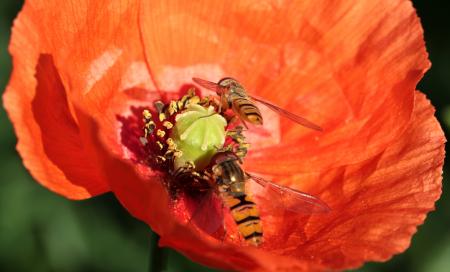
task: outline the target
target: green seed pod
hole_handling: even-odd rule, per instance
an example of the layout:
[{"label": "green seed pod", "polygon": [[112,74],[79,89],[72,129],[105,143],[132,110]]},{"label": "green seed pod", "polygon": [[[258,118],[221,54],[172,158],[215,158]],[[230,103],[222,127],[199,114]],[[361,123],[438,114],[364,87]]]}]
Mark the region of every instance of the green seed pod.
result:
[{"label": "green seed pod", "polygon": [[177,147],[183,154],[179,157],[175,158],[174,167],[176,169],[184,166],[188,162],[193,162],[196,170],[202,170],[209,164],[212,157],[217,151],[218,148],[222,148],[224,143],[226,134],[225,129],[227,123],[224,117],[216,113],[211,105],[207,108],[196,104],[188,106],[186,111],[176,116],[176,122],[170,136],[174,141]]}]

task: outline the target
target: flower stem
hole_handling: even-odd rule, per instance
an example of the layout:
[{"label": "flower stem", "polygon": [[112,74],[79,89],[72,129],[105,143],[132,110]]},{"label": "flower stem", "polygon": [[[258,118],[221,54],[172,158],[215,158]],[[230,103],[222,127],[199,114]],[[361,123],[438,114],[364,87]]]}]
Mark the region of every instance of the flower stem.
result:
[{"label": "flower stem", "polygon": [[166,270],[167,261],[168,255],[168,251],[163,248],[158,246],[159,236],[158,234],[154,233],[152,233],[150,241],[150,249],[149,268],[148,272],[161,272]]}]

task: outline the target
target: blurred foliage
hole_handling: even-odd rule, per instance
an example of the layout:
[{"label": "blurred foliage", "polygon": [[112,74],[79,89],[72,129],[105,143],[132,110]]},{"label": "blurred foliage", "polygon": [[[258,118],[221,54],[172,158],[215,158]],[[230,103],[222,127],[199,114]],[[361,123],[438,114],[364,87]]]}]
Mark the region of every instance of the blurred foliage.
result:
[{"label": "blurred foliage", "polygon": [[[151,259],[150,244],[155,238],[146,225],[130,216],[110,194],[86,201],[72,202],[56,195],[34,182],[23,166],[14,148],[16,140],[12,128],[3,109],[0,107],[0,171],[1,175],[0,192],[0,271],[148,271],[148,264]],[[426,93],[437,109],[437,115],[447,134],[450,128],[450,35],[448,28],[449,1],[413,1],[424,27],[427,46],[433,66],[422,81],[418,88]],[[404,253],[395,257],[387,263],[370,263],[356,271],[411,271],[415,272],[428,271],[450,271],[450,203],[448,186],[444,186],[449,177],[444,175],[443,195],[437,205],[437,211],[430,213],[425,223],[413,238],[411,247]],[[11,24],[22,4],[21,1],[3,0],[0,4],[0,89],[4,90],[10,73],[11,63],[7,50]],[[193,263],[173,250],[165,249],[168,259],[167,271],[215,271]]]}]

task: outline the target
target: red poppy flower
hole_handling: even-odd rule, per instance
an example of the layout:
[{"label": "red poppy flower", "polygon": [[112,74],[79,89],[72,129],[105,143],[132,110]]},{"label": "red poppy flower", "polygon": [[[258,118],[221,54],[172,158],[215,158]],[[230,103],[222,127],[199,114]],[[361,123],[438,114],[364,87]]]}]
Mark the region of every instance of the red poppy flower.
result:
[{"label": "red poppy flower", "polygon": [[[27,168],[39,183],[57,193],[72,199],[83,199],[112,191],[132,215],[144,221],[161,236],[161,245],[175,248],[194,260],[215,267],[240,270],[316,270],[355,268],[367,261],[384,261],[408,248],[412,236],[440,195],[445,138],[428,100],[414,88],[429,67],[419,20],[410,2],[405,0],[365,1],[348,0],[334,1],[194,1],[48,1],[31,0],[26,2],[14,25],[10,47],[14,69],[4,97],[4,103],[19,139],[17,148]],[[138,107],[151,105],[155,100],[170,96],[175,97],[184,84],[191,84],[193,75],[214,81],[226,75],[238,78],[250,92],[313,120],[324,128],[324,132],[310,131],[270,112],[264,114],[264,129],[247,135],[253,144],[243,166],[247,171],[259,173],[277,182],[318,196],[333,209],[327,215],[305,216],[286,214],[280,209],[277,219],[263,221],[266,240],[265,245],[259,248],[221,242],[180,222],[169,208],[170,197],[162,183],[167,175],[140,162]],[[272,203],[261,203],[262,209]]]}]

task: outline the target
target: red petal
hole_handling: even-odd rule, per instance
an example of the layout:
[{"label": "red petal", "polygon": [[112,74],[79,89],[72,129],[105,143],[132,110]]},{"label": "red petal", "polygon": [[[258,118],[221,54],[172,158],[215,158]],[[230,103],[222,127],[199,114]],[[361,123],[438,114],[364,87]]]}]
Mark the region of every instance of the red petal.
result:
[{"label": "red petal", "polygon": [[[101,1],[53,2],[35,0],[26,2],[22,11],[15,23],[10,49],[14,63],[14,71],[7,91],[4,97],[4,103],[14,124],[19,140],[18,149],[34,177],[45,186],[71,198],[85,198],[109,190],[105,180],[99,180],[97,170],[89,161],[89,150],[96,147],[89,144],[90,139],[83,136],[85,129],[78,127],[76,114],[70,111],[75,99],[83,110],[106,124],[104,128],[110,137],[110,148],[121,154],[126,152],[118,139],[119,125],[116,114],[129,110],[129,97],[123,91],[136,88],[151,88],[151,80],[143,56],[143,51],[139,42],[139,32],[136,25],[137,15],[137,3]],[[39,56],[44,53],[50,53],[53,60],[49,72],[46,66],[41,69],[42,78],[51,78],[46,81],[50,88],[42,88],[36,91],[36,82],[34,75]],[[30,114],[32,101],[35,101],[35,109],[42,109],[37,116]],[[52,94],[49,98],[36,100],[38,91],[44,96]],[[46,143],[44,148],[40,142],[41,132]],[[58,116],[44,122],[48,115]],[[47,143],[56,138],[58,143]],[[39,118],[41,124],[36,124],[35,118]],[[109,12],[101,12],[107,6]],[[50,8],[58,6],[57,10]]]},{"label": "red petal", "polygon": [[90,159],[91,150],[84,145],[80,129],[69,108],[65,90],[50,56],[41,54],[36,66],[36,74],[34,79],[32,72],[35,67],[29,67],[34,52],[23,48],[14,43],[19,38],[25,38],[16,31],[11,49],[14,55],[20,49],[20,57],[14,59],[14,71],[10,82],[4,96],[4,105],[14,125],[16,134],[19,139],[17,149],[23,159],[25,165],[37,181],[51,190],[70,198],[77,199],[83,199],[108,191],[108,186],[102,178],[99,170]]},{"label": "red petal", "polygon": [[[433,108],[421,93],[417,93],[414,113],[405,133],[379,154],[361,163],[333,168],[316,174],[315,186],[311,186],[308,191],[319,196],[330,205],[332,212],[328,215],[319,215],[308,218],[300,217],[283,217],[282,222],[269,218],[265,218],[265,234],[273,239],[272,245],[282,245],[281,252],[299,258],[314,256],[316,260],[331,269],[340,269],[356,267],[367,261],[385,261],[393,255],[404,251],[409,245],[412,236],[416,231],[418,225],[422,224],[427,213],[434,208],[434,202],[440,197],[445,137],[435,117]],[[291,229],[292,224],[297,226]]]},{"label": "red petal", "polygon": [[[126,91],[138,88],[148,90],[154,87],[144,58],[139,29],[137,25],[138,9],[138,1],[66,1],[62,3],[58,1],[50,1],[31,0],[26,3],[22,12],[16,23],[16,43],[25,44],[34,44],[35,52],[30,61],[36,59],[38,53],[47,53],[51,54],[60,75],[62,82],[68,93],[69,101],[76,100],[80,101],[79,105],[83,111],[110,125],[112,135],[117,133],[117,125],[116,114],[128,111],[131,103]],[[148,98],[155,98],[158,94],[148,91]],[[19,40],[22,36],[29,39],[25,42]],[[16,57],[20,59],[20,54],[13,52]],[[39,36],[33,34],[39,32]]]}]

